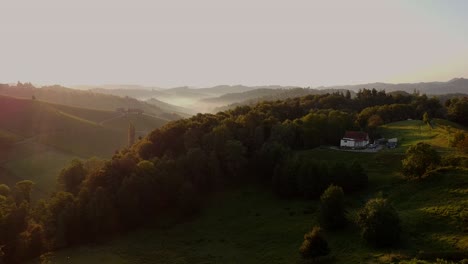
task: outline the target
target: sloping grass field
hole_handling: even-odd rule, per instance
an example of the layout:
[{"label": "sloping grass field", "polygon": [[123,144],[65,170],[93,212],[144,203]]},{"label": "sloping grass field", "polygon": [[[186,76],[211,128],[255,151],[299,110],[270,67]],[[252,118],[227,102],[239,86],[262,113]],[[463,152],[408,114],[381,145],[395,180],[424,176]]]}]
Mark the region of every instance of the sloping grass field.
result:
[{"label": "sloping grass field", "polygon": [[[436,123],[435,131],[419,133],[419,121],[405,121],[387,125],[382,128],[382,133],[386,138],[397,136],[402,144],[396,150],[386,150],[376,153],[366,153],[344,152],[328,149],[315,149],[297,152],[306,158],[331,162],[346,162],[359,161],[368,173],[369,183],[368,191],[348,196],[346,202],[350,224],[343,230],[324,233],[331,247],[331,255],[326,263],[397,263],[401,260],[424,256],[424,252],[435,255],[456,251],[468,251],[468,170],[464,168],[445,168],[420,181],[408,181],[403,179],[399,173],[404,150],[410,145],[422,140],[435,145],[445,154],[453,154],[454,150],[444,145],[444,139],[449,136],[442,120]],[[275,197],[269,189],[261,186],[248,186],[213,195],[200,214],[191,220],[181,223],[167,224],[175,221],[162,216],[156,227],[143,229],[123,235],[108,242],[69,249],[49,254],[46,259],[54,263],[181,263],[301,263],[298,249],[305,233],[317,224],[317,214],[318,204],[317,200],[285,200]],[[403,227],[401,246],[395,248],[377,249],[367,244],[360,236],[358,228],[353,223],[359,210],[368,199],[378,196],[388,198],[399,212]],[[448,130],[464,128],[449,125]]]},{"label": "sloping grass field", "polygon": [[466,129],[455,123],[441,119],[434,119],[432,122],[432,126],[426,124],[420,120],[410,120],[392,123],[384,125],[379,128],[379,132],[387,138],[398,138],[398,144],[403,147],[394,150],[398,152],[403,152],[408,147],[419,142],[425,142],[435,147],[440,151],[454,151],[450,146],[450,142],[452,139],[454,134],[459,131],[466,131]]}]

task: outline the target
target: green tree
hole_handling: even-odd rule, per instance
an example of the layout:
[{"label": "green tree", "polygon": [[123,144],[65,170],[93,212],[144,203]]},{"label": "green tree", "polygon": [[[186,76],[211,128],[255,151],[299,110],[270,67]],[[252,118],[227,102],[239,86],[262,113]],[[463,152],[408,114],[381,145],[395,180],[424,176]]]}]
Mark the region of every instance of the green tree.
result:
[{"label": "green tree", "polygon": [[467,126],[468,124],[468,97],[464,96],[466,97],[460,98],[454,98],[448,101],[447,114],[448,119],[449,119],[463,125]]},{"label": "green tree", "polygon": [[128,145],[129,147],[133,145],[135,142],[135,126],[130,121],[128,131]]},{"label": "green tree", "polygon": [[16,200],[18,204],[22,202],[23,201],[30,203],[31,199],[31,194],[34,184],[35,183],[29,180],[24,180],[16,183],[15,187],[16,193],[17,195]]},{"label": "green tree", "polygon": [[226,165],[228,171],[231,176],[240,177],[242,171],[247,163],[245,156],[247,150],[241,142],[236,140],[229,140],[225,143],[224,150],[224,158]]},{"label": "green tree", "polygon": [[457,143],[457,146],[458,150],[466,154],[467,152],[468,154],[468,137],[465,137],[465,138]]},{"label": "green tree", "polygon": [[460,131],[455,133],[452,140],[451,141],[451,145],[452,147],[456,147],[459,142],[464,140],[466,136],[464,132],[463,132]]},{"label": "green tree", "polygon": [[306,259],[315,258],[320,256],[324,256],[329,254],[330,250],[328,244],[323,235],[320,227],[316,226],[312,230],[304,235],[304,240],[302,244],[299,249],[301,256]]},{"label": "green tree", "polygon": [[399,217],[397,212],[386,199],[376,198],[368,201],[365,206],[358,214],[358,218],[357,222],[361,229],[361,234],[364,239],[375,246],[389,246],[394,245],[398,242],[400,238],[401,226]]},{"label": "green tree", "polygon": [[345,210],[344,201],[344,193],[342,188],[334,185],[330,185],[323,193],[320,198],[320,213],[319,218],[321,225],[328,229],[336,229],[342,227],[346,224]]},{"label": "green tree", "polygon": [[4,184],[0,184],[0,194],[1,196],[5,196],[6,197],[10,195],[10,188],[6,185]]},{"label": "green tree", "polygon": [[405,159],[402,160],[403,170],[404,175],[409,178],[414,177],[420,178],[428,171],[434,168],[439,165],[441,160],[440,156],[435,149],[434,149],[427,143],[420,142],[408,148],[406,152]]},{"label": "green tree", "polygon": [[379,115],[375,114],[371,116],[370,116],[367,122],[367,125],[369,129],[374,130],[378,127],[384,123],[382,119]]},{"label": "green tree", "polygon": [[76,195],[78,193],[80,186],[86,175],[86,170],[85,170],[82,162],[78,159],[74,159],[69,166],[63,169],[60,173],[58,177],[58,182],[62,185],[64,190],[71,193]]}]

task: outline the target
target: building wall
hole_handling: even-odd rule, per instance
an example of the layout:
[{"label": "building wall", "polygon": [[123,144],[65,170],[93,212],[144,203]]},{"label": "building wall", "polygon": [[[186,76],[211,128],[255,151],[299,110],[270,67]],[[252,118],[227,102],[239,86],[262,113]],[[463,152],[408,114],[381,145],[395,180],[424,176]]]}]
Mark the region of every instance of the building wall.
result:
[{"label": "building wall", "polygon": [[355,141],[351,140],[342,139],[340,142],[340,146],[343,147],[355,147]]},{"label": "building wall", "polygon": [[355,143],[355,147],[363,147],[367,146],[369,142],[367,141],[356,141]]},{"label": "building wall", "polygon": [[340,142],[340,147],[349,147],[353,148],[358,147],[364,147],[368,145],[369,143],[369,141],[358,141],[346,139],[342,139]]}]

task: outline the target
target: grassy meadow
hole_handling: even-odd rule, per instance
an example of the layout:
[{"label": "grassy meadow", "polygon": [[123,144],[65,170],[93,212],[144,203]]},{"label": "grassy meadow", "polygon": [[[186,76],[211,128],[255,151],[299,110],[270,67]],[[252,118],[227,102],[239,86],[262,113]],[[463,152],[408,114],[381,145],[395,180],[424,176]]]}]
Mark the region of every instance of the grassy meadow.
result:
[{"label": "grassy meadow", "polygon": [[[312,160],[351,162],[358,159],[369,175],[369,186],[366,192],[346,196],[349,224],[344,230],[325,233],[331,249],[331,256],[326,258],[332,263],[396,263],[400,261],[424,256],[424,252],[433,253],[460,251],[468,251],[467,221],[468,217],[468,170],[460,168],[441,169],[422,181],[405,181],[399,173],[404,150],[410,145],[422,141],[435,145],[446,155],[455,153],[447,144],[447,139],[455,129],[463,129],[443,120],[437,120],[434,130],[422,128],[419,132],[420,121],[414,120],[389,124],[382,127],[381,132],[386,138],[398,137],[402,145],[395,149],[372,153],[344,152],[323,148],[300,151],[296,153]],[[301,263],[298,251],[304,234],[317,224],[318,200],[280,199],[273,195],[271,190],[256,185],[228,190],[213,196],[200,214],[191,220],[182,223],[170,224],[174,219],[161,218],[158,227],[148,228],[127,234],[107,242],[73,248],[49,254],[46,259],[53,263],[181,263]],[[369,245],[360,237],[359,230],[353,223],[358,211],[368,199],[374,197],[384,197],[390,200],[399,213],[403,227],[401,247],[395,248],[378,249]]]},{"label": "grassy meadow", "polygon": [[403,152],[408,147],[419,142],[425,142],[435,147],[440,151],[445,151],[443,152],[451,151],[450,142],[456,132],[466,130],[459,125],[450,121],[441,119],[434,119],[432,122],[432,127],[419,120],[411,120],[396,122],[384,125],[379,128],[380,133],[387,138],[398,138],[398,144],[403,147],[395,149],[395,152]]}]

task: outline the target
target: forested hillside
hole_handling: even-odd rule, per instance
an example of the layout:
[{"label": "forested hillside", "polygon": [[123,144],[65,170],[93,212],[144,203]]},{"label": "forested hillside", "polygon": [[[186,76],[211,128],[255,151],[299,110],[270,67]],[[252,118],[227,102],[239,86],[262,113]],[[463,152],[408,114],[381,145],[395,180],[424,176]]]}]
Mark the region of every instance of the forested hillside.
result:
[{"label": "forested hillside", "polygon": [[[14,263],[36,256],[43,252],[107,238],[152,223],[167,215],[182,220],[199,212],[212,193],[221,191],[228,186],[256,183],[270,189],[277,197],[316,199],[332,184],[341,187],[347,195],[364,192],[369,185],[369,176],[386,175],[380,171],[374,173],[368,169],[384,170],[385,166],[375,167],[365,159],[344,159],[340,162],[324,160],[325,153],[311,153],[307,151],[323,145],[337,145],[346,130],[366,130],[374,138],[380,137],[378,127],[387,123],[410,119],[425,119],[428,125],[433,118],[448,118],[466,126],[468,98],[451,100],[443,106],[437,99],[421,95],[388,95],[383,91],[363,89],[353,98],[348,94],[339,93],[320,95],[311,95],[279,101],[262,102],[254,106],[244,106],[215,114],[199,114],[190,118],[173,121],[154,131],[129,148],[122,149],[109,160],[101,162],[74,161],[60,173],[58,184],[60,190],[44,201],[36,205],[31,203],[30,194],[33,183],[24,181],[10,187],[2,186],[2,219],[0,229],[5,260]],[[468,137],[464,135],[461,139],[454,140],[461,153],[466,152],[465,142]],[[466,166],[466,158],[462,157],[450,162],[452,167]],[[395,164],[401,156],[390,155],[389,159],[375,160],[382,163]],[[373,180],[372,185],[383,184]],[[466,131],[462,126],[462,135]]]},{"label": "forested hillside", "polygon": [[34,180],[36,184],[33,193],[33,198],[44,197],[51,191],[55,190],[56,178],[62,168],[72,160],[76,158],[86,159],[92,157],[109,158],[117,150],[128,145],[128,132],[129,124],[132,123],[136,130],[136,137],[145,135],[151,131],[165,124],[166,120],[146,115],[134,114],[124,114],[113,111],[106,111],[87,109],[48,103],[30,99],[22,99],[0,96],[0,178],[2,183],[14,184],[23,179]]}]

